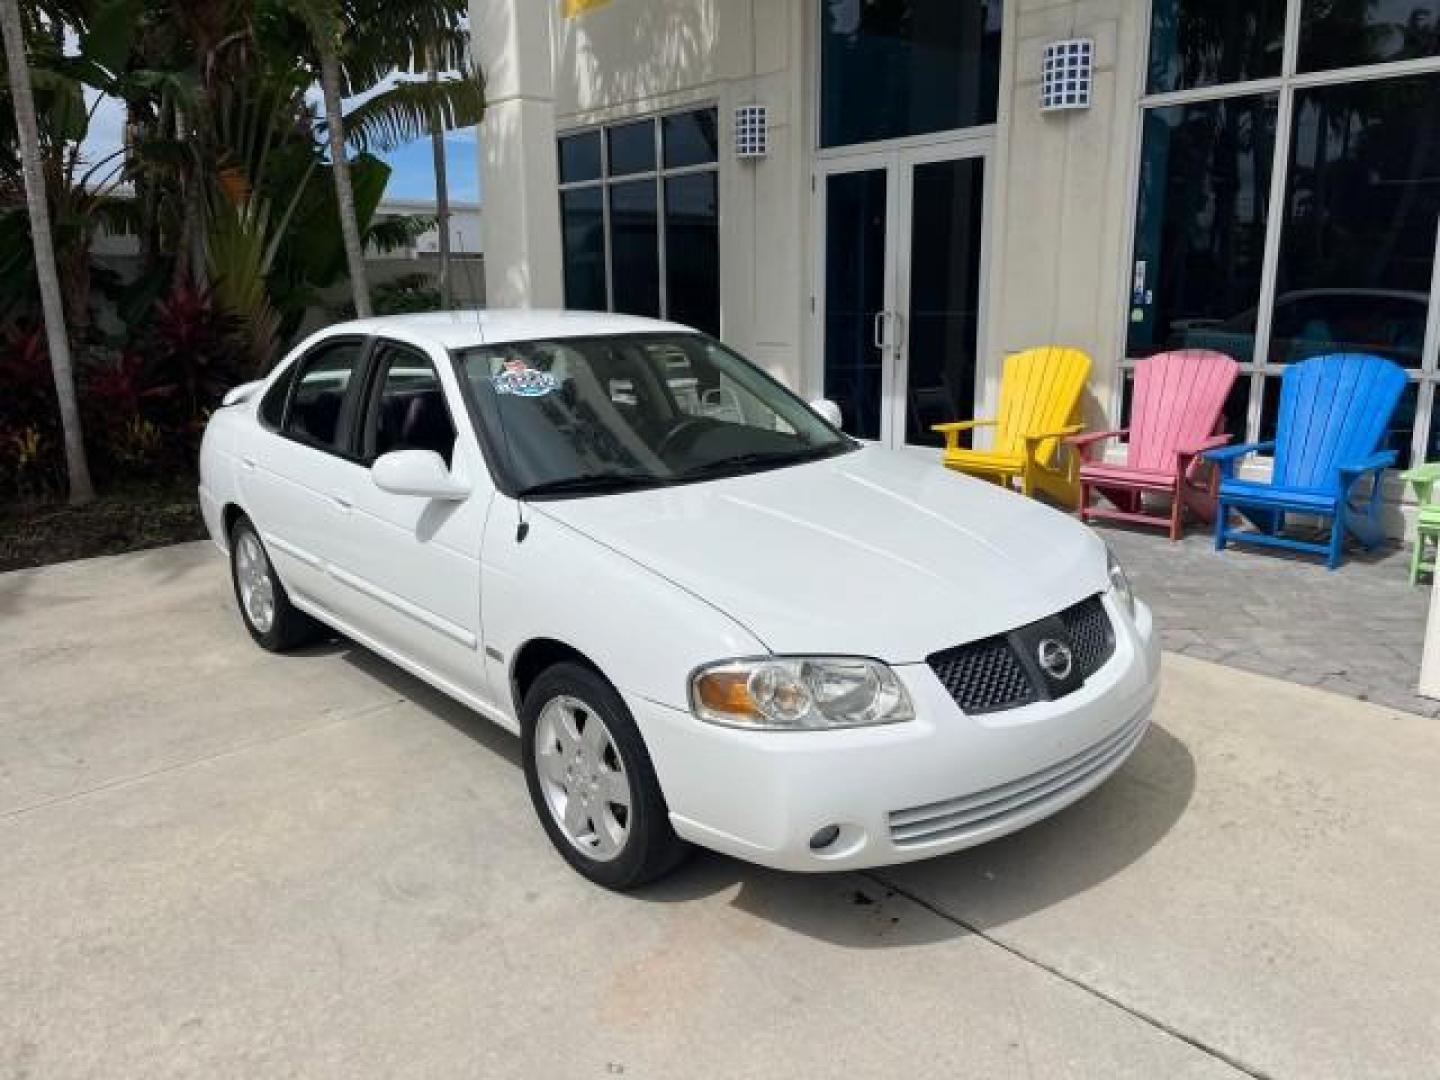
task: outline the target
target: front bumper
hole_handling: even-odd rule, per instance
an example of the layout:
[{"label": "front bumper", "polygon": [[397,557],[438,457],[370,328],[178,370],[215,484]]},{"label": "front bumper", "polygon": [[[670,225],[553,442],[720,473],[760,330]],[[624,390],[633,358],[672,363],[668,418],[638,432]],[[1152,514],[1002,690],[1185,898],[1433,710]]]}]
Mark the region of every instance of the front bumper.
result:
[{"label": "front bumper", "polygon": [[[917,709],[915,721],[863,729],[787,733],[743,731],[706,724],[686,712],[642,700],[629,701],[650,752],[677,834],[698,844],[765,866],[800,871],[854,869],[928,858],[997,838],[1053,814],[1099,786],[1123,764],[1145,733],[1158,689],[1160,649],[1149,608],[1139,603],[1133,622],[1106,596],[1105,603],[1116,632],[1116,653],[1082,688],[1064,698],[982,716],[963,714],[927,664],[896,667]],[[830,826],[838,826],[838,836],[820,851],[811,850],[811,837]]]}]

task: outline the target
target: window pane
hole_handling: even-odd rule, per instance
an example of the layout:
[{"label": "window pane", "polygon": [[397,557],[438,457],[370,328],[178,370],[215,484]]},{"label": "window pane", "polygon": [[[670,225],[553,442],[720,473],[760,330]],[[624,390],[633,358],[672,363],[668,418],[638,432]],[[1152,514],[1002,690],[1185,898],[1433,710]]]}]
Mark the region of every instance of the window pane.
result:
[{"label": "window pane", "polygon": [[342,435],[340,422],[350,381],[361,352],[361,345],[356,342],[343,342],[314,353],[303,361],[304,367],[294,390],[286,423],[286,433],[311,443],[330,449],[341,449]]},{"label": "window pane", "polygon": [[944,439],[932,431],[930,425],[974,417],[983,191],[983,161],[978,158],[916,165],[914,169],[907,395],[906,443],[941,446]]},{"label": "window pane", "polygon": [[846,432],[862,439],[879,439],[881,427],[882,351],[875,343],[875,319],[885,308],[885,289],[887,170],[880,169],[833,175],[827,179],[825,256],[826,260],[826,283],[824,331],[825,396],[839,404]]},{"label": "window pane", "polygon": [[1270,355],[1272,364],[1332,351],[1369,352],[1415,368],[1421,363],[1440,203],[1440,76],[1432,75],[1296,91],[1294,139],[1281,247]]},{"label": "window pane", "polygon": [[660,316],[658,238],[657,187],[654,179],[613,185],[609,189],[611,220],[613,311],[654,318]]},{"label": "window pane", "polygon": [[612,127],[606,130],[609,155],[609,176],[617,176],[654,171],[656,167],[655,150],[655,125],[653,119]]},{"label": "window pane", "polygon": [[561,192],[561,203],[565,296],[567,308],[583,310],[607,310],[605,277],[604,230],[601,187]]},{"label": "window pane", "polygon": [[428,450],[440,455],[449,466],[452,458],[456,434],[438,377],[430,360],[421,354],[396,351],[387,356],[384,381],[371,409],[365,439],[368,461],[387,453],[408,449]]},{"label": "window pane", "polygon": [[1286,0],[1153,0],[1148,88],[1152,94],[1279,75],[1281,71]]},{"label": "window pane", "polygon": [[864,0],[822,0],[822,71],[821,144],[827,147],[994,123],[996,115],[1003,7],[1001,0]]},{"label": "window pane", "polygon": [[667,179],[665,183],[667,318],[718,336],[720,331],[719,246],[717,176],[713,171]]},{"label": "window pane", "polygon": [[1173,348],[1213,348],[1246,363],[1252,359],[1265,236],[1278,100],[1276,94],[1254,96],[1149,110],[1145,114],[1127,355],[1140,357]]},{"label": "window pane", "polygon": [[601,157],[600,134],[597,130],[559,139],[559,173],[561,183],[566,183],[596,180],[601,177]]},{"label": "window pane", "polygon": [[1312,71],[1440,55],[1440,0],[1306,0],[1302,8],[1300,51],[1300,70]]},{"label": "window pane", "polygon": [[718,114],[714,108],[687,113],[666,116],[661,119],[664,151],[665,168],[676,168],[716,162],[718,158]]}]

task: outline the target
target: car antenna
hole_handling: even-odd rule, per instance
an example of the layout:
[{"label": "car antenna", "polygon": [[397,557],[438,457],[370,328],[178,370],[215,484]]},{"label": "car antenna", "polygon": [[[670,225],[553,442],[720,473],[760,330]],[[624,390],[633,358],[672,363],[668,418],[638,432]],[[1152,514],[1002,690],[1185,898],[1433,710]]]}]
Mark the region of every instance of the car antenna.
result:
[{"label": "car antenna", "polygon": [[[479,298],[480,294],[475,282],[472,261],[466,257],[463,234],[455,239],[465,272],[481,346],[487,346],[483,314]],[[524,497],[517,495],[516,499],[518,519],[516,533],[516,543],[523,543],[530,531]],[[512,465],[514,460],[504,416],[504,410],[497,393],[495,407],[497,420],[501,433],[507,459]],[[448,223],[442,223],[442,227],[448,227]]]}]

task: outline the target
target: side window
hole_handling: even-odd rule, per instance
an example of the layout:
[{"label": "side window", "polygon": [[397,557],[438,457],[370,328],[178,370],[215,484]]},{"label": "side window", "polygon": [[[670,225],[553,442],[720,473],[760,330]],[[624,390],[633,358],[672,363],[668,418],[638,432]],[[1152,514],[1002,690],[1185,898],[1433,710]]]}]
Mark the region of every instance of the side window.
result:
[{"label": "side window", "polygon": [[323,346],[300,361],[299,370],[284,428],[284,433],[324,449],[343,450],[342,416],[347,393],[362,353],[363,343],[356,341],[344,341],[328,346]]},{"label": "side window", "polygon": [[385,353],[369,406],[364,435],[365,459],[371,461],[386,453],[408,449],[430,450],[440,455],[449,466],[452,461],[456,432],[437,373],[431,361],[421,353],[391,348]]},{"label": "side window", "polygon": [[275,381],[267,391],[260,404],[259,417],[263,425],[273,431],[280,431],[283,420],[286,401],[298,365],[292,363]]}]

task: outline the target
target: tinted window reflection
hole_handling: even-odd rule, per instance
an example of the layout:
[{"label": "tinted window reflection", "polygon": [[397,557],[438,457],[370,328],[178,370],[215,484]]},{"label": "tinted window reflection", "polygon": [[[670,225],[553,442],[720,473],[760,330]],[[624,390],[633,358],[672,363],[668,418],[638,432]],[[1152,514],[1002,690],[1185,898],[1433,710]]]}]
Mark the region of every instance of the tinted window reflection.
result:
[{"label": "tinted window reflection", "polygon": [[875,170],[831,176],[827,181],[826,234],[825,396],[840,405],[846,432],[864,439],[880,438],[882,371],[881,350],[874,345],[874,318],[885,306],[886,171]]},{"label": "tinted window reflection", "polygon": [[652,120],[616,126],[606,129],[609,156],[608,175],[615,176],[654,171],[656,167],[655,150],[655,125]]},{"label": "tinted window reflection", "polygon": [[713,172],[703,172],[665,180],[667,313],[669,319],[703,330],[715,336],[720,334],[719,287],[718,272],[719,246],[717,175]]},{"label": "tinted window reflection", "polygon": [[1304,72],[1440,55],[1440,0],[1307,0],[1302,7],[1300,50],[1300,67]]},{"label": "tinted window reflection", "polygon": [[996,117],[1003,3],[995,0],[822,0],[822,70],[821,141],[824,146],[844,145],[993,123]]},{"label": "tinted window reflection", "polygon": [[1440,75],[1298,90],[1288,196],[1285,208],[1270,359],[1276,364],[1329,351],[1359,351],[1377,354],[1409,367],[1419,367],[1424,341],[1440,199]]},{"label": "tinted window reflection", "polygon": [[1257,305],[1259,297],[1278,100],[1274,94],[1150,110],[1146,111],[1130,307],[1128,355],[1141,356],[1175,348],[1213,348],[1246,363],[1252,359]]},{"label": "tinted window reflection", "polygon": [[601,136],[597,130],[563,138],[559,139],[559,175],[561,183],[567,183],[597,180],[601,175]]},{"label": "tinted window reflection", "polygon": [[974,416],[976,356],[983,199],[983,163],[979,158],[917,165],[914,172],[907,395],[906,442],[914,444],[942,446],[943,438],[930,430],[931,425]]},{"label": "tinted window reflection", "polygon": [[664,163],[666,168],[679,168],[715,162],[718,156],[718,118],[716,109],[709,109],[666,116],[661,120]]},{"label": "tinted window reflection", "polygon": [[599,186],[561,192],[563,263],[566,303],[568,307],[583,310],[606,310],[606,297],[602,190]]},{"label": "tinted window reflection", "polygon": [[1154,0],[1151,33],[1149,91],[1156,93],[1241,81],[1281,74],[1286,0]]},{"label": "tinted window reflection", "polygon": [[654,179],[610,185],[609,192],[611,203],[613,310],[621,313],[652,317],[660,315],[659,293],[658,221],[656,184]]}]

